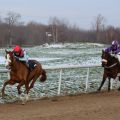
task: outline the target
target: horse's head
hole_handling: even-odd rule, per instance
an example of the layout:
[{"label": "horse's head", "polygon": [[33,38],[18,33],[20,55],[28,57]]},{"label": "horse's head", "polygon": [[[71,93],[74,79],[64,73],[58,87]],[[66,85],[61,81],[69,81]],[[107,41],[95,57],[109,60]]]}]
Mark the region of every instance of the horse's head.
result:
[{"label": "horse's head", "polygon": [[109,53],[108,53],[103,50],[102,51],[102,57],[101,55],[102,61],[102,67],[109,66],[113,64],[118,62],[118,59],[113,56]]},{"label": "horse's head", "polygon": [[13,53],[14,52],[10,51],[5,50],[5,54],[6,52],[5,57],[5,64],[6,68],[10,69],[13,64],[14,59],[13,54]]}]

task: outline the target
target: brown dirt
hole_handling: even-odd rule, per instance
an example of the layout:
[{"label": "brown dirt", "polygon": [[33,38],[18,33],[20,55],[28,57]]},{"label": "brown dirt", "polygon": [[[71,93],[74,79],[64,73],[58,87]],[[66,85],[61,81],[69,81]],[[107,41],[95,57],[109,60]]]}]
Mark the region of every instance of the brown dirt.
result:
[{"label": "brown dirt", "polygon": [[27,102],[27,104],[25,105],[21,105],[20,103],[4,104],[0,104],[0,120],[119,120],[120,118],[120,92],[115,91],[111,91],[111,92],[92,93],[86,94],[81,94],[73,96],[56,97],[42,100],[32,101]]}]

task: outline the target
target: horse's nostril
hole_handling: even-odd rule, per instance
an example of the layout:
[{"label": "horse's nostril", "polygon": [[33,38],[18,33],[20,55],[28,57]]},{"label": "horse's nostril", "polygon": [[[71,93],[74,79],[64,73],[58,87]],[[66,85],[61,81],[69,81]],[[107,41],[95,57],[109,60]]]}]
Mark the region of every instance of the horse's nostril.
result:
[{"label": "horse's nostril", "polygon": [[108,63],[103,61],[102,63],[102,67],[104,67],[106,65],[108,65],[106,64]]},{"label": "horse's nostril", "polygon": [[10,69],[10,66],[8,65],[6,65],[6,69]]}]

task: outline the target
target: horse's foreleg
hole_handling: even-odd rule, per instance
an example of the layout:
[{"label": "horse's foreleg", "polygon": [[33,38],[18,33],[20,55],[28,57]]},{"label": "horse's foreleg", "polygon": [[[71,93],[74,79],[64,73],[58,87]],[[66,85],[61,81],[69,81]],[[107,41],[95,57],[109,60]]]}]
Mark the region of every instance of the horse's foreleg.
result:
[{"label": "horse's foreleg", "polygon": [[4,97],[5,93],[4,93],[6,85],[11,84],[9,85],[14,85],[16,83],[10,79],[10,80],[5,81],[3,85],[2,92],[2,99]]},{"label": "horse's foreleg", "polygon": [[25,80],[21,81],[17,87],[20,100],[22,101],[22,104],[25,104],[26,101],[24,97],[21,96],[22,91],[20,90],[21,86],[25,85],[25,81],[23,81]]},{"label": "horse's foreleg", "polygon": [[103,86],[106,79],[106,77],[104,75],[100,86],[97,91],[100,91],[102,87]]},{"label": "horse's foreleg", "polygon": [[111,82],[111,78],[108,78],[108,92],[110,92]]},{"label": "horse's foreleg", "polygon": [[22,86],[26,83],[23,81],[21,81],[18,85],[17,87],[19,96],[21,93],[21,89],[20,91],[21,86]]}]

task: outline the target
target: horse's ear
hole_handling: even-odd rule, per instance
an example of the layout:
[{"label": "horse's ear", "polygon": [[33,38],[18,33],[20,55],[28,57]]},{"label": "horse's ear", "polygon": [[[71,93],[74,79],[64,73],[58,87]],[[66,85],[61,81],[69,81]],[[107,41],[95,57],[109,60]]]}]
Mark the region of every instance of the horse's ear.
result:
[{"label": "horse's ear", "polygon": [[104,51],[106,50],[102,49],[102,53],[106,52]]},{"label": "horse's ear", "polygon": [[5,49],[5,52],[8,53],[7,49]]},{"label": "horse's ear", "polygon": [[10,51],[6,49],[5,48],[5,52],[8,53],[13,52],[11,51]]}]

